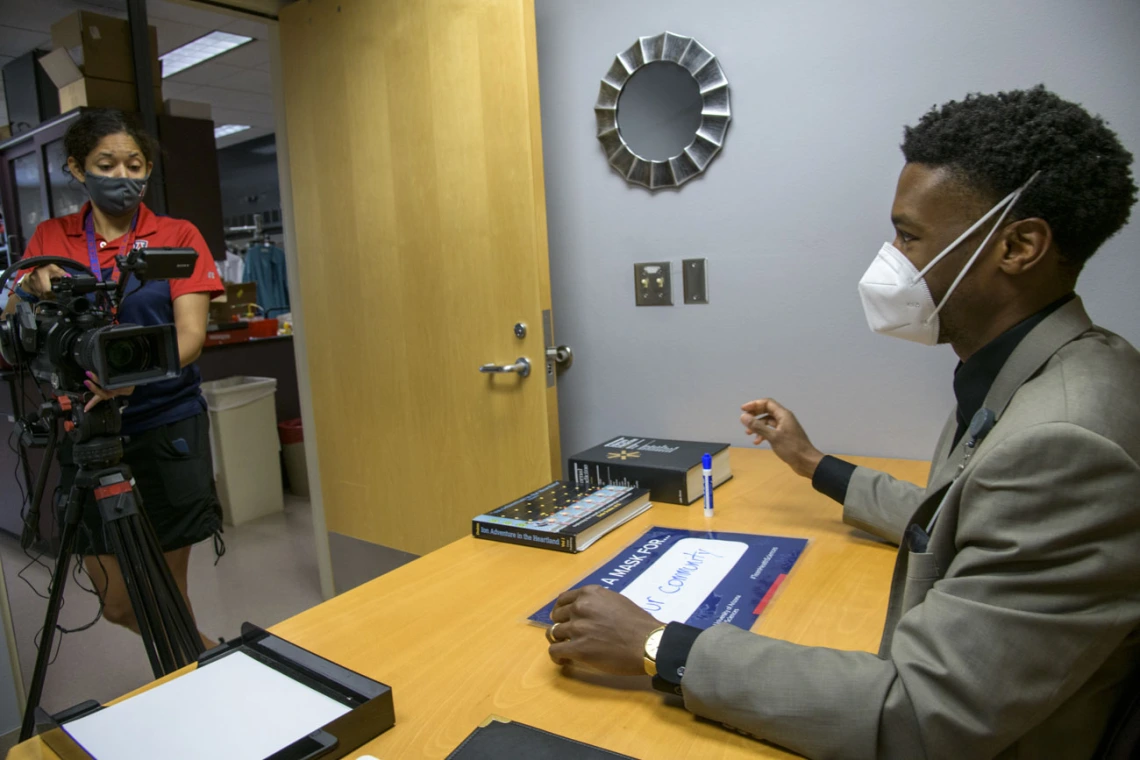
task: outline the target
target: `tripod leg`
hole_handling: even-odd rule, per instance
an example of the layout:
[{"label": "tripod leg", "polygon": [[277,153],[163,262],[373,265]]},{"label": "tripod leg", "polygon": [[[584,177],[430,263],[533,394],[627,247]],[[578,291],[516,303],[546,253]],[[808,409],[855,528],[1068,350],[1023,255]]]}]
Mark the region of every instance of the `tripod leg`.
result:
[{"label": "tripod leg", "polygon": [[141,509],[141,499],[130,481],[129,469],[123,467],[101,473],[102,487],[95,490],[100,512],[109,528],[128,592],[156,677],[169,673],[192,662],[203,650],[193,619],[167,565],[153,530]]},{"label": "tripod leg", "polygon": [[109,537],[112,551],[116,557],[147,654],[156,679],[174,670],[173,663],[160,631],[157,635],[151,624],[155,617],[155,611],[152,606],[153,598],[148,589],[141,587],[145,582],[145,575],[139,574],[137,566],[137,549],[130,537],[123,535],[123,524],[117,519],[107,523]]},{"label": "tripod leg", "polygon": [[[52,460],[57,444],[58,435],[54,419],[51,424],[51,430],[48,442],[32,494],[32,501],[22,527],[20,542],[22,549],[29,550],[39,537],[39,523],[41,506],[47,481],[51,468]],[[26,471],[30,471],[25,450],[21,446],[20,457]]]},{"label": "tripod leg", "polygon": [[[145,541],[140,543],[144,550],[144,560],[161,615],[163,626],[166,632],[177,662],[186,663],[196,660],[201,653],[201,640],[188,610],[183,611],[184,602],[181,591],[170,576],[171,584],[167,586],[163,570],[169,571],[163,554],[150,552],[151,544]],[[133,526],[140,535],[147,532],[147,523],[140,523]]]},{"label": "tripod leg", "polygon": [[24,713],[20,736],[21,743],[32,737],[35,727],[35,710],[39,705],[53,646],[64,589],[70,567],[84,500],[87,492],[81,488],[73,487],[69,495],[60,547],[60,551],[52,578],[47,609],[40,643]]},{"label": "tripod leg", "polygon": [[[174,618],[169,627],[182,640],[187,656],[186,663],[194,661],[205,651],[192,614],[187,603],[170,570],[165,557],[161,551],[157,537],[150,522],[144,518],[138,522],[138,527],[145,540],[140,541],[140,545],[148,549],[149,562],[153,570],[149,577],[156,580],[157,591],[164,602],[163,609],[171,612]],[[136,498],[140,498],[136,489]]]},{"label": "tripod leg", "polygon": [[122,521],[122,529],[132,564],[131,570],[144,592],[144,609],[155,644],[164,660],[169,663],[169,672],[187,664],[197,658],[186,647],[187,622],[178,617],[175,600],[181,601],[181,594],[171,580],[175,596],[172,597],[164,581],[169,572],[161,552],[149,542],[144,529],[145,523],[140,515],[140,519],[127,519]]}]

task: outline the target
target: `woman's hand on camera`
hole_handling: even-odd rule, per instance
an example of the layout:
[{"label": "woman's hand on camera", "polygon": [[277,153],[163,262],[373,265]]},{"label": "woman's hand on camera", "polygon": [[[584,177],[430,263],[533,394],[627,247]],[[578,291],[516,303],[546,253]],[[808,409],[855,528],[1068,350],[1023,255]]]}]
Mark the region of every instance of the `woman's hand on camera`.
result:
[{"label": "woman's hand on camera", "polygon": [[91,372],[86,372],[88,379],[83,383],[94,396],[84,405],[84,412],[89,412],[102,401],[107,401],[117,397],[126,396],[132,394],[135,388],[134,386],[109,391],[102,388],[96,375]]},{"label": "woman's hand on camera", "polygon": [[20,284],[26,290],[37,298],[45,298],[50,296],[53,281],[57,281],[70,275],[61,267],[54,264],[49,264],[35,269],[23,278]]}]

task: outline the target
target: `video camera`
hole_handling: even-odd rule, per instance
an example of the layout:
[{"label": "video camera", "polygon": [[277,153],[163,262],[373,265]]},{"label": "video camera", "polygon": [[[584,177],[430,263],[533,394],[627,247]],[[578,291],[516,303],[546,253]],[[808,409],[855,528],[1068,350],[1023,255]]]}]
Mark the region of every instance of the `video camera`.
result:
[{"label": "video camera", "polygon": [[95,514],[120,569],[152,668],[157,678],[192,662],[204,651],[193,618],[168,567],[128,465],[123,464],[122,399],[114,398],[87,408],[84,384],[90,371],[108,391],[177,377],[182,370],[174,324],[143,326],[117,323],[120,306],[134,291],[124,294],[130,281],[186,278],[193,272],[198,254],[192,249],[139,249],[116,257],[119,281],[102,281],[95,273],[70,258],[49,256],[24,259],[0,273],[0,290],[15,272],[56,264],[74,273],[51,284],[52,297],[32,304],[21,300],[0,322],[0,355],[17,370],[17,383],[22,383],[25,370],[54,390],[37,408],[24,414],[21,388],[13,394],[22,468],[30,481],[26,448],[42,446],[45,450],[26,510],[22,509],[21,547],[28,552],[40,537],[41,507],[56,446],[68,442],[74,470],[66,500],[58,511],[59,543],[40,644],[29,690],[21,738],[31,737],[51,655],[65,586],[85,514]]},{"label": "video camera", "polygon": [[76,272],[52,284],[55,300],[42,300],[35,305],[23,302],[0,322],[0,354],[11,366],[27,366],[36,380],[50,384],[57,393],[83,393],[87,371],[94,373],[102,387],[109,390],[151,383],[178,376],[181,369],[176,332],[173,324],[150,326],[116,324],[116,316],[130,273],[140,281],[188,278],[193,271],[198,253],[192,249],[161,248],[151,249],[140,248],[117,258],[121,276],[119,282],[99,281],[89,269],[73,259],[49,256],[24,259],[0,274],[0,289],[15,272],[52,264]]},{"label": "video camera", "polygon": [[23,259],[0,274],[0,290],[14,273],[54,264],[75,273],[52,283],[53,300],[44,299],[34,304],[20,301],[13,312],[0,319],[0,356],[19,371],[29,370],[36,381],[52,385],[52,397],[33,410],[24,410],[21,393],[15,395],[17,426],[26,479],[31,476],[23,450],[29,446],[47,449],[32,491],[32,503],[25,516],[21,544],[26,551],[38,537],[39,515],[53,453],[58,441],[58,426],[61,422],[73,444],[73,458],[83,468],[114,467],[122,457],[120,399],[114,399],[85,411],[86,373],[93,372],[102,387],[109,390],[152,383],[177,376],[182,371],[174,324],[147,326],[115,323],[130,275],[138,280],[187,278],[193,272],[198,254],[194,249],[134,249],[129,255],[115,257],[121,274],[119,281],[100,281],[88,268],[70,258],[50,256]]}]

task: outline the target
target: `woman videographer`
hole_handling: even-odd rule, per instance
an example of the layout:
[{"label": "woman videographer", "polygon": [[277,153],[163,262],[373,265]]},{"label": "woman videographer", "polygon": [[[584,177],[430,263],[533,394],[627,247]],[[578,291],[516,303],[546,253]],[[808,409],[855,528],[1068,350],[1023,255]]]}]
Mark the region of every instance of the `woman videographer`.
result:
[{"label": "woman videographer", "polygon": [[[153,164],[154,143],[137,122],[115,108],[86,110],[69,128],[64,139],[70,175],[84,185],[91,200],[78,213],[40,222],[24,254],[29,257],[48,255],[69,257],[89,267],[103,279],[119,277],[114,256],[139,247],[190,247],[199,253],[194,273],[186,280],[127,282],[118,317],[121,322],[142,325],[175,324],[182,371],[177,378],[112,392],[102,389],[93,375],[86,384],[92,395],[86,408],[119,395],[131,395],[122,412],[125,443],[123,461],[133,473],[146,513],[156,533],[175,581],[187,601],[187,572],[191,546],[213,536],[219,553],[222,516],[214,482],[205,403],[200,391],[200,372],[194,363],[201,353],[206,333],[209,299],[225,291],[208,248],[198,229],[188,221],[155,215],[141,202]],[[109,621],[139,632],[120,568],[107,543],[93,499],[85,505],[78,550],[103,602],[103,614]],[[49,264],[21,277],[13,296],[28,301],[52,297],[51,281],[67,275],[61,268]],[[67,493],[76,472],[66,444],[60,456],[63,493]],[[217,644],[201,635],[205,647]]]}]

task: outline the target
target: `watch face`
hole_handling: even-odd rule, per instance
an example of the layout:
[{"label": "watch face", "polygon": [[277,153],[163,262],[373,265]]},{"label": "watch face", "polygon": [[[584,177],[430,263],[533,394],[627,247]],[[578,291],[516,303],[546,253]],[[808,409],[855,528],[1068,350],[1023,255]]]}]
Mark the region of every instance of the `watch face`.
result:
[{"label": "watch face", "polygon": [[645,648],[645,656],[650,659],[656,661],[658,651],[664,632],[663,630],[657,630],[650,634],[646,641]]}]

